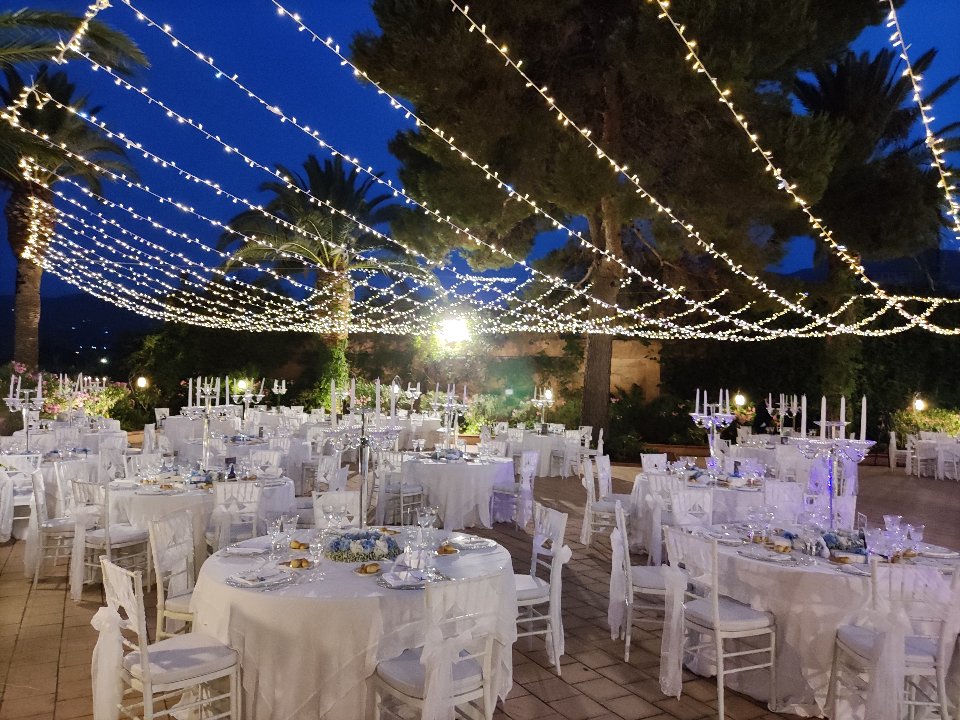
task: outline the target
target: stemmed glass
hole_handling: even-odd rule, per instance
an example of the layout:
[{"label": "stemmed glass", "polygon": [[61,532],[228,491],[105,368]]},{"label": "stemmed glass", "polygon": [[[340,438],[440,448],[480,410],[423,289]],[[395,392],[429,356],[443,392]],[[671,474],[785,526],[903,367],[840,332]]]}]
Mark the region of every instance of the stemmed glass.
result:
[{"label": "stemmed glass", "polygon": [[898,528],[899,528],[903,520],[903,516],[899,515],[883,515],[883,517],[886,531],[893,531]]},{"label": "stemmed glass", "polygon": [[283,515],[269,521],[268,530],[271,540],[270,560],[275,560],[279,557],[283,544],[284,529],[283,524]]},{"label": "stemmed glass", "polygon": [[423,537],[423,547],[429,546],[432,538],[432,530],[433,524],[437,516],[437,508],[429,506],[422,506],[416,510],[416,516],[417,524],[421,529]]},{"label": "stemmed glass", "polygon": [[925,524],[907,524],[907,536],[910,542],[909,548],[915,553],[918,553],[923,540],[925,527]]}]

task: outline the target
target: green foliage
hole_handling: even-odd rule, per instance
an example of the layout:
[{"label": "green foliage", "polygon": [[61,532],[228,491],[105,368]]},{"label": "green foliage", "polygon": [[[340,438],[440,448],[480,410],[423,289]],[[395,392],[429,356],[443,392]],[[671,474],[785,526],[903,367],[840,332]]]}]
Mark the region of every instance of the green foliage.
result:
[{"label": "green foliage", "polygon": [[664,394],[650,401],[645,400],[642,389],[638,385],[634,385],[628,390],[618,388],[611,400],[611,425],[610,440],[616,448],[619,435],[629,436],[633,435],[647,443],[688,444],[704,444],[706,440],[704,431],[694,426],[688,414],[693,410],[688,401],[681,400],[671,394]]},{"label": "green foliage", "polygon": [[898,443],[903,447],[907,434],[916,434],[921,431],[944,432],[954,436],[960,435],[960,412],[953,409],[935,407],[920,411],[909,409],[900,409],[891,414],[891,429],[897,433]]}]

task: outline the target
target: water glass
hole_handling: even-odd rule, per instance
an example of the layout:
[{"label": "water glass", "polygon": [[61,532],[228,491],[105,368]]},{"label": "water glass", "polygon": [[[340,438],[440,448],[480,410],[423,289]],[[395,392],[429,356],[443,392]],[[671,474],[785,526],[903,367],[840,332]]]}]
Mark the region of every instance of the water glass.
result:
[{"label": "water glass", "polygon": [[911,543],[911,548],[914,552],[918,551],[919,547],[923,540],[924,536],[925,524],[911,524],[907,526],[907,533]]},{"label": "water glass", "polygon": [[291,515],[282,515],[281,518],[282,532],[285,540],[288,544],[292,539],[293,534],[297,528],[299,517],[298,513]]},{"label": "water glass", "polygon": [[903,517],[904,516],[898,515],[883,515],[883,518],[886,530],[891,531],[899,527],[900,527]]}]

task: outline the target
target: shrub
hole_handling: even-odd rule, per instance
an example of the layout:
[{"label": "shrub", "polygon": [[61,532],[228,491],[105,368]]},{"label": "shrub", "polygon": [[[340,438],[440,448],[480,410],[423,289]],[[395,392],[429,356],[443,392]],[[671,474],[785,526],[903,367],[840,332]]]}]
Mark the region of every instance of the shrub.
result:
[{"label": "shrub", "polygon": [[911,409],[901,409],[891,413],[891,429],[897,433],[898,443],[901,447],[905,447],[905,439],[908,434],[915,434],[921,431],[944,432],[953,435],[960,435],[960,415],[957,411],[943,408],[929,408],[922,411],[918,411]]}]

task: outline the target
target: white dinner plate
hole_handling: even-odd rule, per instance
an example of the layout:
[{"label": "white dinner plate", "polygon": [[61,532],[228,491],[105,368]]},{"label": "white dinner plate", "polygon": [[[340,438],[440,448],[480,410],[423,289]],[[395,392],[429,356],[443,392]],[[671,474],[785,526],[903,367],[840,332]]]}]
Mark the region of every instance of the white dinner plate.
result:
[{"label": "white dinner plate", "polygon": [[234,587],[258,589],[277,587],[294,581],[295,577],[291,569],[275,568],[260,568],[229,576],[225,579],[225,583]]},{"label": "white dinner plate", "polygon": [[951,558],[960,558],[960,552],[955,551],[945,547],[924,543],[919,543],[918,550],[919,555],[932,558],[950,559]]}]

